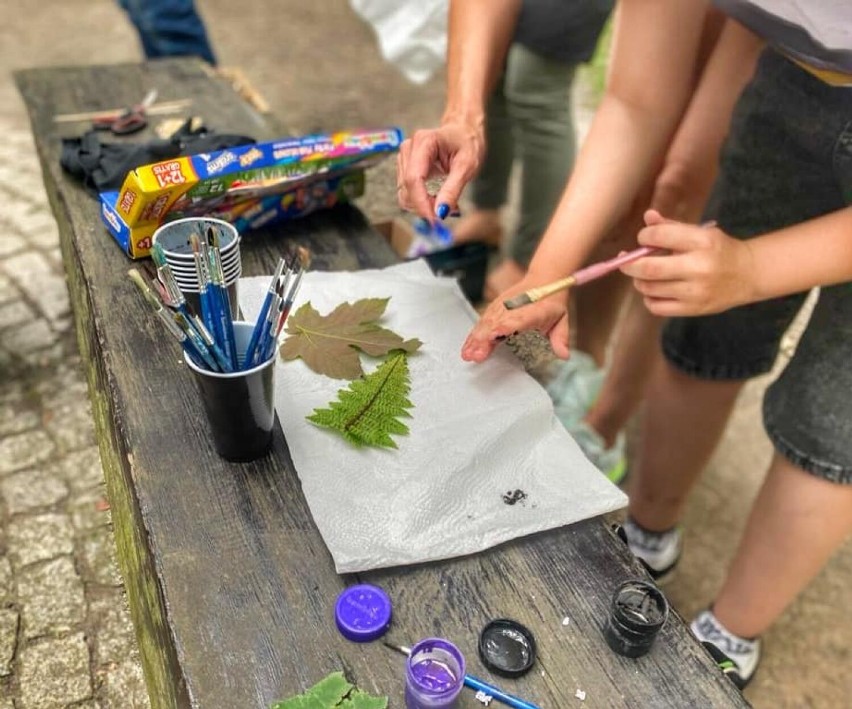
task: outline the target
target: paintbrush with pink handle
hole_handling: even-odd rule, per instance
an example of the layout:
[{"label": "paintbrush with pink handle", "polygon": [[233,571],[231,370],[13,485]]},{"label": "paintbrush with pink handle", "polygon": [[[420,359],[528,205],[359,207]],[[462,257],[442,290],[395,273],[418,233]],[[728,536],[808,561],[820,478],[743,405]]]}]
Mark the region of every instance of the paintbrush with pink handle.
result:
[{"label": "paintbrush with pink handle", "polygon": [[504,301],[504,306],[508,309],[513,309],[525,306],[557,292],[586,283],[604,276],[637,259],[657,253],[662,250],[652,247],[641,247],[629,252],[623,253],[612,259],[596,263],[579,270],[567,277],[539,287],[533,288]]}]

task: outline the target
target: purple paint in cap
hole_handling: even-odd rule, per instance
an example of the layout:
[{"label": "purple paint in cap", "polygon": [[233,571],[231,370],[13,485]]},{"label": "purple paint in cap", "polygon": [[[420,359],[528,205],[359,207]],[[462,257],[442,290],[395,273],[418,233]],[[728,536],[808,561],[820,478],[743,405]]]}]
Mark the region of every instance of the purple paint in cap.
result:
[{"label": "purple paint in cap", "polygon": [[390,625],[392,613],[392,606],[389,596],[380,588],[366,583],[346,588],[338,597],[335,609],[335,616],[337,627],[343,636],[354,642],[370,642],[384,635]]}]

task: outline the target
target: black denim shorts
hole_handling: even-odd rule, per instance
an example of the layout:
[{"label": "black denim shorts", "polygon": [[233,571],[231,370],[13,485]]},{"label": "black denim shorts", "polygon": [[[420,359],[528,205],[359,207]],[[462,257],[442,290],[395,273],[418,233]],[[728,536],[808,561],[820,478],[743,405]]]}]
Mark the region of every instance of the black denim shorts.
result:
[{"label": "black denim shorts", "polygon": [[[719,176],[707,207],[704,219],[715,219],[726,233],[745,239],[833,212],[852,204],[852,87],[830,87],[773,50],[763,52],[754,78],[739,99],[721,159]],[[777,451],[795,465],[827,480],[852,484],[852,282],[822,288],[813,314],[790,362],[766,392],[763,404],[764,425]],[[693,376],[709,379],[745,379],[770,371],[776,359],[782,337],[805,301],[807,292],[735,308],[713,316],[671,319],[663,330],[663,353],[674,366]]]}]

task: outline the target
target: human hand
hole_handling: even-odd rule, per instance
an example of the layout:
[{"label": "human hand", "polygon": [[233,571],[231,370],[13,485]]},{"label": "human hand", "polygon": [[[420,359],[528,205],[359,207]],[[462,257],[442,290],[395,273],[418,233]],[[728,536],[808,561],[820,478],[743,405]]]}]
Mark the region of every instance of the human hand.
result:
[{"label": "human hand", "polygon": [[500,295],[490,303],[478,322],[470,332],[462,348],[461,355],[465,361],[481,362],[487,359],[500,342],[510,336],[519,332],[532,330],[539,331],[549,339],[554,353],[563,360],[569,356],[569,345],[568,299],[565,292],[555,294],[523,307],[510,310],[503,305],[504,300],[542,284],[528,277]]},{"label": "human hand", "polygon": [[643,295],[645,304],[649,311],[658,316],[691,316],[717,313],[753,300],[752,291],[754,263],[749,243],[732,238],[719,228],[693,225],[667,220],[655,210],[648,210],[645,214],[646,227],[639,232],[638,240],[641,245],[659,248],[669,253],[643,258],[621,268],[622,272],[634,279],[634,286]]},{"label": "human hand", "polygon": [[[397,180],[398,200],[401,208],[414,212],[432,222],[436,215],[441,219],[458,210],[458,202],[463,189],[479,170],[485,151],[484,135],[481,127],[460,121],[445,121],[439,128],[418,131],[401,145],[397,158]],[[430,195],[427,189],[427,180],[446,177],[437,195]]]}]

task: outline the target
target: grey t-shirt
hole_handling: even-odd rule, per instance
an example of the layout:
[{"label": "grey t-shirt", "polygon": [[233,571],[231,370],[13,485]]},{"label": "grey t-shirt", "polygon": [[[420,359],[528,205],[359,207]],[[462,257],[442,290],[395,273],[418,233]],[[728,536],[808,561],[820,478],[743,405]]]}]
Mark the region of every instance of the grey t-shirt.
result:
[{"label": "grey t-shirt", "polygon": [[740,22],[771,45],[797,59],[817,68],[852,73],[852,0],[713,0],[719,9]]},{"label": "grey t-shirt", "polygon": [[614,0],[523,0],[514,39],[532,51],[551,59],[566,63],[577,63],[586,61],[591,58],[604,24],[614,5]]}]

